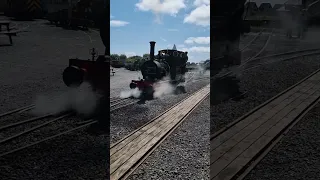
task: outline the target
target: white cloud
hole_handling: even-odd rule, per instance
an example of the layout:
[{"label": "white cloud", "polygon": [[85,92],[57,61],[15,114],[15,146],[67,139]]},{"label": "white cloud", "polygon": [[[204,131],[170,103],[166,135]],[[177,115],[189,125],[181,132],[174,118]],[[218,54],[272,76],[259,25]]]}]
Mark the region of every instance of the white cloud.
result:
[{"label": "white cloud", "polygon": [[134,52],[126,52],[124,53],[127,57],[136,56],[136,53]]},{"label": "white cloud", "polygon": [[167,41],[167,40],[161,37],[160,38],[161,40],[165,42]]},{"label": "white cloud", "polygon": [[195,46],[190,48],[189,47],[189,52],[206,53],[210,53],[210,47],[203,47],[199,46]]},{"label": "white cloud", "polygon": [[194,3],[195,6],[208,5],[210,5],[210,0],[195,0]]},{"label": "white cloud", "polygon": [[140,0],[136,5],[137,8],[142,11],[150,11],[156,14],[168,14],[174,16],[178,13],[181,9],[186,8],[185,0]]},{"label": "white cloud", "polygon": [[210,37],[188,37],[190,38],[186,38],[188,39],[184,41],[184,43],[189,44],[195,44],[193,43],[200,44],[210,44]]},{"label": "white cloud", "polygon": [[210,5],[202,4],[202,5],[198,7],[192,11],[191,12],[191,13],[184,18],[184,23],[194,24],[196,25],[203,26],[205,27],[210,26]]},{"label": "white cloud", "polygon": [[113,27],[121,27],[129,24],[129,22],[117,20],[111,20],[110,22],[110,26]]},{"label": "white cloud", "polygon": [[168,29],[168,31],[180,31],[177,29]]},{"label": "white cloud", "polygon": [[184,51],[198,53],[210,53],[210,47],[200,46],[194,46],[190,48],[182,48],[181,51]]}]

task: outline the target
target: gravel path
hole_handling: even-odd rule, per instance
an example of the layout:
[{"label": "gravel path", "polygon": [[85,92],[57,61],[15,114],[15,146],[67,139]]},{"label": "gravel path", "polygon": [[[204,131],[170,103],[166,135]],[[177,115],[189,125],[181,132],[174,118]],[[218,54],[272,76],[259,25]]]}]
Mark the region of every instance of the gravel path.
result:
[{"label": "gravel path", "polygon": [[[242,74],[240,85],[242,90],[247,92],[246,97],[239,102],[228,101],[215,106],[211,106],[211,127],[211,133],[215,132],[252,109],[276,95],[287,88],[293,85],[316,70],[320,68],[319,55],[316,55],[282,62],[278,62],[256,68]],[[319,112],[320,106],[315,108],[288,133],[285,137],[258,165],[246,178],[247,180],[252,179],[268,179],[272,180],[277,179],[319,179],[319,144],[319,124],[318,119],[320,114]],[[280,51],[287,51],[292,50],[292,46],[282,47]],[[310,44],[305,43],[309,46],[315,47]],[[280,40],[279,44],[284,42]],[[300,47],[306,47],[302,44]],[[276,38],[272,40],[275,42]],[[272,51],[272,54],[276,52]]]},{"label": "gravel path", "polygon": [[244,180],[281,180],[285,179],[296,180],[316,180],[320,179],[319,171],[320,163],[319,159],[320,157],[319,153],[320,149],[320,125],[319,121],[320,115],[320,104],[315,107],[288,132],[283,138],[262,160],[247,176]]},{"label": "gravel path", "polygon": [[[36,96],[40,94],[59,94],[64,92],[68,89],[64,84],[62,80],[62,73],[65,67],[68,67],[68,58],[81,58],[86,59],[90,58],[89,49],[94,47],[98,49],[98,52],[104,52],[104,47],[97,32],[88,32],[68,30],[64,30],[58,27],[51,27],[45,24],[45,21],[40,20],[29,22],[17,22],[19,28],[24,27],[28,32],[20,33],[17,37],[13,37],[14,45],[0,48],[1,59],[0,64],[1,69],[0,74],[0,83],[1,87],[0,92],[0,113],[27,105],[31,104]],[[20,180],[37,180],[50,179],[54,180],[75,179],[106,179],[108,171],[109,145],[108,136],[91,136],[84,130],[80,130],[73,133],[68,134],[10,155],[5,156],[0,158],[0,179],[11,180],[11,179]],[[59,122],[54,126],[42,129],[39,134],[48,132],[55,128],[61,131],[63,123],[73,124],[75,127],[75,122],[79,122],[80,118],[69,118]],[[31,140],[35,141],[41,139],[41,136],[34,136]],[[88,34],[91,36],[91,42]],[[5,147],[9,149],[13,147]]]},{"label": "gravel path", "polygon": [[304,59],[298,58],[297,59],[283,62],[279,62],[259,67],[260,68],[253,69],[247,72],[244,72],[240,78],[240,87],[242,91],[247,92],[246,96],[242,101],[236,102],[231,100],[220,104],[215,106],[211,106],[211,133],[215,132],[219,129],[226,125],[255,107],[276,95],[287,88],[293,85],[314,71],[320,68],[320,62],[318,61],[319,55],[315,56],[305,57]]},{"label": "gravel path", "polygon": [[19,33],[17,37],[13,37],[14,45],[12,46],[0,47],[1,60],[0,65],[1,69],[0,74],[0,83],[1,87],[0,92],[0,113],[27,105],[31,104],[37,95],[42,94],[50,94],[60,92],[65,92],[67,88],[62,80],[62,72],[68,65],[69,58],[81,58],[86,59],[90,58],[89,49],[94,47],[97,48],[98,52],[103,52],[103,45],[97,32],[88,32],[92,40],[92,44],[90,41],[89,36],[82,31],[65,30],[58,27],[52,27],[44,23],[47,21],[39,20],[40,21],[24,22],[18,22],[18,27],[22,28],[26,27],[26,32]]},{"label": "gravel path", "polygon": [[189,180],[205,180],[209,179],[209,151],[210,145],[209,137],[210,131],[209,126],[210,120],[209,122],[210,115],[209,111],[210,101],[210,97],[208,97],[199,105],[195,111],[191,113],[183,123],[150,155],[137,169],[128,179],[131,180],[137,179],[146,180],[166,180],[170,179]]},{"label": "gravel path", "polygon": [[124,91],[129,89],[129,85],[132,79],[133,80],[138,80],[139,76],[142,78],[140,71],[131,71],[127,70],[124,68],[113,68],[115,72],[116,72],[114,76],[111,76],[110,81],[110,97],[119,97],[121,91]]},{"label": "gravel path", "polygon": [[0,179],[9,180],[41,180],[45,179],[52,180],[69,180],[90,179],[105,180],[108,174],[109,152],[108,150],[109,144],[106,136],[96,137],[87,135],[85,131],[80,131],[59,137],[51,141],[37,145],[17,153],[0,158]]}]

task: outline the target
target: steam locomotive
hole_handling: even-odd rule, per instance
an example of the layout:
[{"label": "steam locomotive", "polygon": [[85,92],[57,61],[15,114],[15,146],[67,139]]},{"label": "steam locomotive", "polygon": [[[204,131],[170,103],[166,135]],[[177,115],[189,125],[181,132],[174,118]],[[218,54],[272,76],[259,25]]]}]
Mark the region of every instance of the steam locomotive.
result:
[{"label": "steam locomotive", "polygon": [[138,88],[142,92],[141,99],[152,99],[154,91],[154,84],[160,81],[165,77],[169,76],[169,80],[170,84],[176,88],[176,93],[182,92],[186,92],[184,87],[183,82],[185,82],[185,74],[187,70],[186,65],[188,58],[188,52],[179,51],[175,49],[169,50],[170,49],[162,50],[158,51],[157,59],[156,60],[154,54],[156,42],[152,41],[150,43],[150,59],[144,62],[141,66],[141,72],[144,79],[138,80],[133,80],[130,84],[130,88],[133,89]]},{"label": "steam locomotive", "polygon": [[97,91],[104,93],[109,92],[110,88],[110,84],[109,80],[110,74],[110,57],[108,56],[103,55],[99,55],[97,59],[95,61],[96,54],[94,49],[92,49],[92,59],[85,60],[74,58],[76,59],[69,59],[69,65],[63,72],[63,80],[65,84],[69,87],[76,87],[80,86],[83,82],[89,82],[94,90]]}]

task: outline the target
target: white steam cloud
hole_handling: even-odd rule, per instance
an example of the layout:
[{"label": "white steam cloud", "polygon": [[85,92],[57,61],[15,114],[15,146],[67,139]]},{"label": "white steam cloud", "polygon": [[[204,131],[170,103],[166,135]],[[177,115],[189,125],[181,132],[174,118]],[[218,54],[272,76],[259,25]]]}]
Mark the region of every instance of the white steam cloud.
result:
[{"label": "white steam cloud", "polygon": [[[203,66],[199,65],[196,68],[196,69],[191,72],[185,74],[184,76],[185,82],[180,83],[177,85],[172,85],[170,82],[170,76],[167,76],[165,77],[160,81],[156,83],[154,83],[153,87],[154,91],[153,96],[155,98],[161,98],[167,95],[170,95],[175,93],[176,91],[176,86],[185,86],[188,84],[186,83],[192,82],[198,78],[199,78],[203,77],[206,71],[206,70]],[[140,98],[142,91],[141,92],[138,88],[134,88],[136,89],[126,90],[121,92],[120,94],[120,98],[130,98],[128,97]],[[178,80],[180,78],[178,74],[177,77]]]},{"label": "white steam cloud", "polygon": [[98,100],[98,95],[92,91],[91,86],[87,83],[83,83],[80,87],[76,88],[71,88],[66,92],[64,92],[53,97],[42,95],[37,96],[36,100],[35,101],[35,107],[32,111],[33,114],[37,115],[56,114],[67,111],[72,110],[73,110],[80,114],[84,115],[88,115],[92,113],[93,113],[96,108]]},{"label": "white steam cloud", "polygon": [[153,93],[154,98],[160,98],[166,95],[173,94],[175,89],[174,86],[173,86],[168,82],[170,81],[163,81],[165,82],[157,83],[154,85],[154,95]]},{"label": "white steam cloud", "polygon": [[134,89],[123,91],[120,93],[120,98],[128,98],[130,97],[139,98],[141,94],[141,91],[137,88]]}]

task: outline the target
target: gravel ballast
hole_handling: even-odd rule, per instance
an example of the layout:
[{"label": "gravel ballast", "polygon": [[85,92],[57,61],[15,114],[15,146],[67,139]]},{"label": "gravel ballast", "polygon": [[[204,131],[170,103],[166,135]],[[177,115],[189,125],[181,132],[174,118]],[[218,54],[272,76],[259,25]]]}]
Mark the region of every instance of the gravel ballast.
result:
[{"label": "gravel ballast", "polygon": [[[244,179],[247,180],[283,180],[281,179],[299,180],[303,179],[308,180],[315,180],[320,179],[319,171],[320,163],[319,159],[320,141],[320,125],[319,121],[320,115],[320,104],[318,104],[303,117],[274,147],[253,169]],[[311,56],[296,64],[296,69],[303,61],[303,66],[299,68],[302,73],[311,73],[311,71],[319,68],[318,63],[320,56]],[[314,45],[320,35],[312,31],[307,34],[307,36],[299,45],[300,49],[311,48],[309,47],[316,48],[320,45]],[[309,68],[307,68],[307,63],[310,63]],[[297,69],[297,74],[301,74]],[[311,37],[312,41],[310,43]]]},{"label": "gravel ballast", "polygon": [[[248,112],[255,107],[261,104],[304,78],[313,72],[320,68],[319,55],[312,56],[274,63],[262,66],[243,73],[241,77],[240,85],[242,90],[246,92],[246,97],[239,102],[229,101],[211,107],[211,135],[231,122]],[[319,135],[319,115],[320,106],[318,105],[303,119],[289,131],[282,140],[272,150],[249,174],[245,179],[248,180],[261,180],[268,179],[272,180],[293,179],[319,179]],[[294,50],[289,46],[280,48],[278,52],[271,51],[274,47],[269,47],[271,54]],[[295,49],[303,49],[304,45],[302,43],[299,47],[295,47]],[[284,42],[280,38],[277,43],[280,44]],[[275,42],[277,38],[273,38],[271,42]],[[315,47],[309,44],[308,47]],[[271,59],[265,59],[266,62]],[[268,56],[268,53],[263,54]]]},{"label": "gravel ballast", "polygon": [[[1,69],[0,74],[0,83],[1,87],[0,92],[0,113],[32,104],[38,94],[58,94],[66,92],[67,88],[62,81],[62,72],[68,65],[69,58],[73,58],[90,59],[89,49],[95,47],[100,53],[105,51],[98,32],[93,31],[84,33],[83,31],[65,30],[59,27],[47,25],[45,20],[37,20],[30,22],[16,22],[19,28],[26,27],[25,32],[19,33],[18,37],[13,37],[14,46],[0,47],[1,60],[0,65]],[[18,180],[39,180],[48,179],[52,180],[75,179],[99,179],[103,180],[107,179],[109,156],[109,137],[105,135],[99,136],[91,136],[84,129],[69,134],[58,137],[54,139],[12,154],[4,156],[0,158],[0,179],[9,180],[13,179]],[[45,128],[38,130],[31,136],[11,142],[21,145],[43,139],[42,135],[55,134],[76,125],[82,119],[74,117],[59,121]],[[5,152],[13,148],[13,146],[1,146],[1,152]],[[91,35],[91,42],[87,34]]]},{"label": "gravel ballast", "polygon": [[209,179],[209,168],[210,160],[209,156],[210,144],[209,136],[210,132],[209,126],[210,120],[209,122],[210,115],[209,111],[210,101],[210,97],[208,97],[180,124],[178,128],[174,130],[172,134],[138,167],[134,173],[129,176],[129,180],[139,179],[144,180],[162,180],[175,179],[179,180],[186,179],[206,180]]},{"label": "gravel ballast", "polygon": [[144,104],[135,104],[115,111],[110,114],[110,143],[114,143],[122,138],[131,132],[140,127],[154,118],[186,97],[191,94],[195,92],[209,83],[209,78],[201,80],[195,82],[189,83],[186,86],[187,93],[183,94],[175,95],[166,95],[159,99],[151,100],[153,101],[148,101]]},{"label": "gravel ballast", "polygon": [[[92,31],[86,34],[82,31],[65,30],[59,27],[47,25],[45,20],[38,20],[30,22],[18,22],[18,28],[22,28],[26,27],[25,32],[19,33],[17,37],[13,37],[14,46],[5,46],[0,48],[1,59],[0,64],[1,69],[0,74],[0,102],[0,113],[13,109],[19,108],[33,103],[37,95],[44,94],[52,94],[64,92],[68,89],[62,79],[62,73],[69,63],[69,58],[90,59],[91,57],[89,50],[94,47],[99,53],[104,52],[104,48],[98,32]],[[90,40],[89,35],[91,36],[92,42]]]},{"label": "gravel ballast", "polygon": [[278,62],[262,66],[243,73],[240,79],[240,87],[243,92],[246,92],[246,97],[238,102],[231,100],[211,107],[211,134],[216,132],[218,130],[247,112],[271,98],[289,87],[293,85],[319,68],[320,68],[320,63],[318,60],[320,56],[310,56],[303,58],[297,58],[293,60],[287,61]]}]

